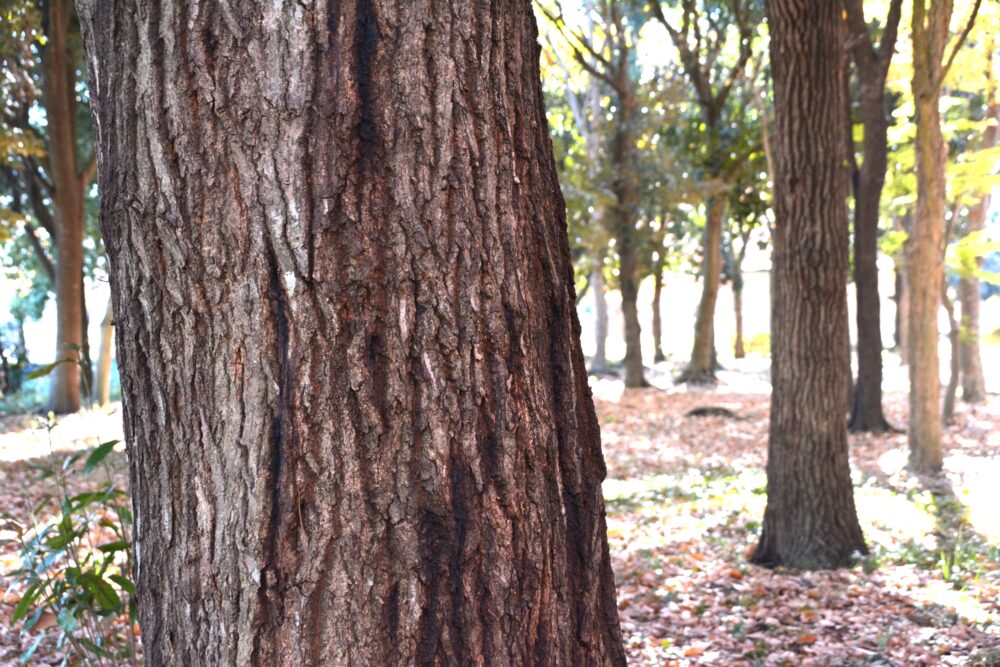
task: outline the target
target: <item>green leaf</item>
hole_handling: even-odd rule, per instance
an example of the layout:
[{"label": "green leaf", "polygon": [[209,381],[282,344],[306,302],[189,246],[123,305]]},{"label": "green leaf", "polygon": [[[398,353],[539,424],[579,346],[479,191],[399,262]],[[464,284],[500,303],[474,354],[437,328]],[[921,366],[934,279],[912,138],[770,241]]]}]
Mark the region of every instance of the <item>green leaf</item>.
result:
[{"label": "green leaf", "polygon": [[32,604],[40,591],[39,584],[34,584],[27,589],[15,607],[11,620],[11,624],[16,623],[26,616]]},{"label": "green leaf", "polygon": [[77,536],[73,530],[69,532],[61,532],[48,540],[47,539],[46,545],[51,549],[63,549],[69,545]]},{"label": "green leaf", "polygon": [[120,588],[130,594],[134,595],[136,591],[135,584],[128,578],[119,574],[115,574],[108,576],[112,581],[118,584]]},{"label": "green leaf", "polygon": [[30,373],[25,377],[28,379],[36,379],[48,375],[55,370],[58,366],[69,363],[75,363],[74,359],[61,359],[41,367]]},{"label": "green leaf", "polygon": [[104,544],[98,546],[98,549],[104,553],[112,553],[129,549],[129,543],[124,540],[119,540]]},{"label": "green leaf", "polygon": [[84,452],[77,452],[67,457],[64,461],[63,466],[63,470],[67,470],[77,461],[83,456]]},{"label": "green leaf", "polygon": [[77,620],[68,607],[64,607],[58,612],[57,621],[60,627],[68,634],[72,633],[77,628]]},{"label": "green leaf", "polygon": [[85,572],[80,575],[79,579],[79,583],[93,594],[98,603],[104,610],[112,611],[121,606],[121,600],[114,588],[106,581],[92,572]]},{"label": "green leaf", "polygon": [[95,448],[87,459],[84,469],[84,474],[88,474],[94,470],[107,456],[112,450],[119,440],[113,440],[103,443]]}]

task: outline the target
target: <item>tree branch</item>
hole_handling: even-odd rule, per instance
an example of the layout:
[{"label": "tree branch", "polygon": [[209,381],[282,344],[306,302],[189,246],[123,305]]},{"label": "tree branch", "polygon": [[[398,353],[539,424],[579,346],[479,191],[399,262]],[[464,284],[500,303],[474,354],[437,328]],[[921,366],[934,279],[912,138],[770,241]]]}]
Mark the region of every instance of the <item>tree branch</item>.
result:
[{"label": "tree branch", "polygon": [[962,47],[967,39],[975,23],[982,0],[976,0],[965,27],[954,46],[954,47],[946,62],[935,79],[931,89],[932,95],[937,95],[950,69],[953,64],[958,52]]}]

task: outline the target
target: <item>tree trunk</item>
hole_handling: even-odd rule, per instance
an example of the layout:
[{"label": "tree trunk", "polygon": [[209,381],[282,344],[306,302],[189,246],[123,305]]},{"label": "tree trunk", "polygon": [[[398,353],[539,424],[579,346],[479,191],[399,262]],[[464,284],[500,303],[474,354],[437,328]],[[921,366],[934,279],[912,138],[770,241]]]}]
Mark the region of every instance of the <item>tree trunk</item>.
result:
[{"label": "tree trunk", "polygon": [[109,299],[105,316],[101,323],[101,334],[97,373],[97,378],[95,395],[99,404],[103,406],[110,403],[110,381],[112,361],[113,326],[113,306],[112,299]]},{"label": "tree trunk", "polygon": [[593,272],[591,281],[595,302],[595,350],[591,366],[591,373],[604,373],[607,369],[606,345],[608,336],[608,310],[606,294],[606,287],[603,270],[604,252],[601,252],[597,266]]},{"label": "tree trunk", "polygon": [[[95,385],[94,369],[89,340],[89,315],[86,304],[86,290],[81,269],[80,305],[81,321],[81,341],[79,355],[81,374],[81,392],[84,399],[92,399]],[[81,267],[82,265],[82,253],[81,255]]]},{"label": "tree trunk", "polygon": [[761,565],[812,569],[849,565],[855,552],[866,551],[855,508],[848,458],[845,402],[840,388],[847,383],[843,352],[848,336],[846,285],[849,246],[845,190],[844,96],[839,0],[767,0],[766,7],[769,24],[776,121],[773,135],[775,235],[772,310],[772,395],[767,470],[767,504],[761,538],[751,559]]},{"label": "tree trunk", "polygon": [[[961,310],[960,361],[962,381],[962,397],[965,402],[975,403],[985,401],[986,391],[980,349],[980,311],[981,289],[979,276],[972,275],[961,277],[958,290]],[[1000,103],[997,99],[996,85],[991,77],[989,93],[991,100],[988,106],[987,117],[995,121],[984,133],[981,148],[989,148],[995,146],[1000,138]],[[966,234],[981,232],[985,227],[985,221],[990,205],[990,196],[987,194],[971,207],[966,219]]]},{"label": "tree trunk", "polygon": [[726,208],[725,196],[718,195],[711,198],[707,204],[706,225],[704,236],[704,256],[702,262],[702,285],[703,289],[696,316],[695,335],[691,356],[688,366],[680,376],[678,381],[699,384],[709,384],[715,381],[714,336],[714,317],[722,269],[722,254],[721,247],[723,222]]},{"label": "tree trunk", "polygon": [[[614,172],[613,190],[615,195],[615,202],[610,212],[613,231],[619,256],[619,282],[621,294],[626,352],[624,362],[626,388],[636,388],[648,386],[645,380],[641,344],[641,330],[638,315],[639,264],[637,255],[638,247],[635,230],[635,220],[638,197],[637,185],[638,177],[635,171],[635,148],[634,127],[637,111],[637,103],[629,80],[618,81],[617,116],[612,144],[611,161]],[[625,79],[629,76],[628,71],[622,69],[621,76]]]},{"label": "tree trunk", "polygon": [[740,359],[745,358],[745,352],[743,330],[743,305],[742,300],[743,286],[736,287],[735,283],[733,288],[736,331],[735,335],[734,354],[735,358]]},{"label": "tree trunk", "polygon": [[949,296],[946,284],[942,292],[942,304],[946,310],[949,322],[950,367],[949,380],[945,392],[942,410],[942,420],[945,425],[953,423],[954,417],[954,411],[960,372],[960,346],[959,323],[955,316],[954,300]]},{"label": "tree trunk", "polygon": [[861,83],[861,114],[864,130],[862,165],[859,171],[855,191],[854,281],[856,292],[856,314],[858,371],[853,393],[849,427],[852,432],[883,432],[890,428],[882,409],[882,378],[883,374],[880,300],[877,269],[879,208],[887,162],[887,123],[885,112],[884,79],[872,80],[870,74],[862,73],[859,68]]},{"label": "tree trunk", "polygon": [[644,377],[644,369],[641,348],[641,331],[638,316],[638,264],[633,236],[630,232],[618,237],[618,247],[620,267],[620,283],[626,352],[624,363],[625,371],[625,387],[638,388],[648,386]]},{"label": "tree trunk", "polygon": [[662,325],[661,306],[662,288],[663,284],[662,275],[662,262],[658,262],[654,270],[654,290],[652,302],[653,317],[652,320],[652,332],[654,343],[654,362],[659,363],[665,361],[665,357],[662,348]]},{"label": "tree trunk", "polygon": [[905,270],[898,259],[894,261],[894,289],[893,300],[895,303],[894,326],[894,338],[895,348],[899,353],[901,361],[905,361],[906,356],[904,348],[905,340],[905,326],[903,309],[904,301]]},{"label": "tree trunk", "polygon": [[110,261],[136,531],[138,602],[147,665],[625,665],[600,490],[605,471],[579,337],[563,203],[556,178],[539,77],[537,33],[531,3],[391,3],[378,0],[301,4],[81,0],[99,137],[103,233]]},{"label": "tree trunk", "polygon": [[917,198],[915,214],[906,244],[906,259],[909,305],[909,423],[908,436],[911,467],[922,472],[940,471],[943,462],[937,318],[943,282],[943,236],[945,221],[945,180],[946,150],[940,124],[938,78],[947,37],[951,8],[951,2],[931,3],[929,13],[925,12],[924,0],[915,0],[913,4],[913,71],[912,86],[916,109],[916,158]]},{"label": "tree trunk", "polygon": [[[45,69],[45,107],[49,138],[48,157],[53,188],[52,198],[57,229],[55,292],[57,315],[56,336],[57,340],[56,359],[72,359],[79,362],[83,343],[83,252],[82,247],[84,227],[83,184],[77,171],[75,119],[75,63],[71,61],[68,42],[72,21],[72,3],[68,0],[52,0],[48,6],[43,65]],[[81,368],[76,362],[57,366],[51,376],[49,409],[58,414],[77,412],[81,405]]]}]

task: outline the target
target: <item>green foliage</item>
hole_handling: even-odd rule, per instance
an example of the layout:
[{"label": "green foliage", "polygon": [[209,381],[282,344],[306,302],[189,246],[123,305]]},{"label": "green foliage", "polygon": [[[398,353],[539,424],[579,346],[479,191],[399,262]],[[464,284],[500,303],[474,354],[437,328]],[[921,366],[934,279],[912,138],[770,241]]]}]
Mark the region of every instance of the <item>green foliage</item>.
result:
[{"label": "green foliage", "polygon": [[[20,549],[21,566],[10,574],[14,582],[12,593],[20,597],[10,621],[15,624],[22,622],[22,633],[38,633],[21,659],[27,663],[43,640],[49,636],[72,664],[94,665],[130,663],[137,664],[137,644],[133,628],[136,622],[135,586],[130,577],[132,569],[132,518],[127,490],[117,487],[105,460],[118,441],[107,441],[88,451],[78,451],[60,460],[50,453],[48,463],[37,466],[38,479],[53,479],[58,493],[46,496],[31,507],[30,523],[24,524],[8,514],[3,517]],[[93,491],[71,493],[71,482],[77,476],[87,477],[99,469],[104,469],[108,476]],[[45,427],[51,432],[54,422],[50,415]]]},{"label": "green foliage", "polygon": [[1000,252],[1000,242],[991,240],[986,229],[967,234],[949,245],[946,256],[946,267],[961,278],[977,278],[1000,285],[1000,273],[992,272],[982,269],[980,260],[992,252]]},{"label": "green foliage", "polygon": [[769,332],[758,332],[747,337],[744,342],[744,349],[747,354],[754,354],[762,356],[769,357],[771,353],[771,341]]},{"label": "green foliage", "polygon": [[[52,635],[57,649],[65,653],[64,664],[100,665],[129,663],[140,664],[136,637],[137,619],[134,582],[130,579],[134,561],[132,542],[133,522],[128,491],[117,486],[106,460],[119,441],[114,439],[58,459],[52,451],[53,416],[50,412],[45,423],[50,450],[47,462],[36,466],[37,481],[53,480],[57,493],[44,495],[37,503],[25,495],[24,502],[31,515],[24,523],[6,512],[2,517],[20,549],[21,566],[11,573],[14,596],[20,596],[10,622],[22,623],[22,633],[39,632],[20,659],[28,663],[43,640]],[[106,477],[91,490],[78,493],[71,491],[72,483],[89,477],[100,468]],[[45,377],[61,364],[74,362],[63,358],[29,374],[34,378]],[[46,618],[55,622],[43,623]]]}]

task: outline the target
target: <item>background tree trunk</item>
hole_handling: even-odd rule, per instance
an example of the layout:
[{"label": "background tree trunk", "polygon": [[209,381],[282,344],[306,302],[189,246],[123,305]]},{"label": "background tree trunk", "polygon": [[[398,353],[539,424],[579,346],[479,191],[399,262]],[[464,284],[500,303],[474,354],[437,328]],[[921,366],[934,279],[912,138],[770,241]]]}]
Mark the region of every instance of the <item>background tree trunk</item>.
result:
[{"label": "background tree trunk", "polygon": [[[84,229],[83,182],[77,170],[75,117],[76,113],[75,64],[71,59],[68,45],[72,23],[73,6],[71,0],[52,0],[47,7],[43,61],[45,84],[44,98],[49,140],[48,159],[53,188],[52,197],[56,228],[56,272],[54,285],[57,313],[56,336],[57,342],[56,359],[82,359],[79,353],[83,348],[84,313],[83,274],[83,251],[82,246]],[[81,407],[81,367],[75,363],[59,365],[51,375],[49,409],[58,414],[74,412]]]},{"label": "background tree trunk", "polygon": [[704,237],[704,245],[705,253],[702,265],[702,294],[697,311],[695,327],[695,335],[690,362],[678,380],[697,384],[707,384],[715,381],[714,334],[714,316],[722,269],[722,253],[721,246],[723,221],[726,211],[726,201],[723,195],[711,197],[707,205],[706,226]]},{"label": "background tree trunk", "polygon": [[845,386],[847,367],[842,360],[848,334],[846,287],[849,241],[846,209],[843,129],[845,122],[841,20],[841,3],[835,0],[767,0],[766,7],[769,25],[776,119],[773,136],[775,224],[772,313],[772,393],[767,470],[767,504],[761,538],[751,559],[757,564],[803,568],[827,568],[850,564],[853,553],[866,549],[856,514],[848,458],[845,402],[840,388]]},{"label": "background tree trunk", "polygon": [[644,369],[641,348],[641,331],[638,316],[638,267],[637,252],[632,234],[628,232],[618,237],[618,247],[620,267],[620,282],[626,351],[624,362],[625,377],[624,382],[626,387],[635,388],[647,386],[644,376]]},{"label": "background tree trunk", "polygon": [[601,493],[605,467],[579,339],[563,206],[543,109],[536,27],[530,3],[320,2],[311,11],[296,3],[240,4],[80,0],[92,62],[91,85],[100,136],[102,223],[111,269],[136,530],[140,619],[147,665],[624,665]]},{"label": "background tree trunk", "polygon": [[945,221],[945,169],[947,155],[940,124],[938,79],[948,35],[952,4],[949,0],[930,3],[929,10],[925,9],[925,0],[914,0],[912,21],[913,59],[912,89],[916,107],[916,156],[917,198],[915,214],[906,244],[906,261],[909,304],[909,421],[908,436],[911,466],[922,472],[935,472],[941,469],[943,461],[937,317],[943,285],[943,236]]},{"label": "background tree trunk", "polygon": [[112,360],[113,335],[114,331],[113,320],[113,301],[109,298],[105,316],[101,323],[101,335],[98,361],[95,397],[100,405],[106,405],[110,403],[110,383]]},{"label": "background tree trunk", "polygon": [[637,388],[648,386],[645,379],[641,343],[641,329],[638,316],[639,264],[637,254],[638,250],[635,229],[636,206],[638,201],[637,178],[635,171],[635,150],[634,127],[637,110],[637,103],[631,89],[630,71],[622,68],[616,89],[618,93],[617,104],[619,108],[612,144],[612,162],[615,175],[612,189],[615,194],[615,203],[611,210],[616,246],[619,256],[619,282],[621,294],[626,353],[624,361],[625,377],[624,382],[626,387]]},{"label": "background tree trunk", "polygon": [[743,282],[741,278],[738,282],[734,281],[733,288],[735,319],[736,328],[734,348],[734,354],[735,358],[740,359],[745,358],[745,354],[743,330],[743,303],[742,299],[743,287]]},{"label": "background tree trunk", "polygon": [[[850,32],[851,51],[859,84],[860,115],[863,127],[862,163],[855,175],[854,200],[854,278],[857,306],[856,310],[858,371],[852,397],[849,427],[852,431],[882,432],[890,429],[882,409],[882,342],[879,286],[877,262],[880,197],[884,185],[888,154],[887,141],[888,125],[885,90],[886,77],[894,49],[901,10],[901,0],[892,0],[881,42],[876,50],[865,19],[861,0],[848,0],[845,4]],[[854,151],[853,126],[847,122],[849,150]]]},{"label": "background tree trunk", "polygon": [[595,351],[591,366],[591,372],[602,373],[606,371],[608,366],[606,354],[606,344],[608,336],[608,310],[606,294],[607,291],[603,271],[603,265],[604,253],[602,252],[597,267],[593,272],[591,281],[595,302]]},{"label": "background tree trunk", "polygon": [[894,335],[895,346],[899,354],[901,362],[905,364],[906,356],[905,346],[906,340],[906,326],[904,314],[905,296],[904,292],[905,288],[905,267],[897,260],[894,270],[895,278],[895,291],[893,298],[896,308],[894,319],[895,330]]},{"label": "background tree trunk", "polygon": [[665,357],[662,348],[662,325],[661,306],[662,288],[663,284],[662,275],[663,267],[660,259],[654,269],[654,290],[652,302],[653,317],[652,318],[652,332],[654,343],[654,362],[659,363],[665,361]]},{"label": "background tree trunk", "polygon": [[949,331],[948,335],[950,350],[950,362],[949,379],[945,391],[942,410],[942,420],[945,425],[953,423],[957,391],[959,383],[960,371],[960,330],[958,320],[955,316],[954,300],[949,295],[946,284],[942,292],[942,304],[946,311],[949,322]]},{"label": "background tree trunk", "polygon": [[[981,286],[979,276],[961,276],[958,289],[961,312],[960,356],[962,391],[963,401],[974,403],[984,401],[986,394],[985,382],[980,351],[980,314]],[[990,78],[990,89],[988,93],[991,101],[988,105],[987,118],[994,121],[985,131],[980,148],[989,148],[995,146],[1000,138],[1000,103],[997,99],[996,83]],[[966,234],[980,232],[985,228],[985,221],[990,205],[990,195],[985,195],[971,207],[966,219]],[[987,70],[992,74],[992,66]]]}]

